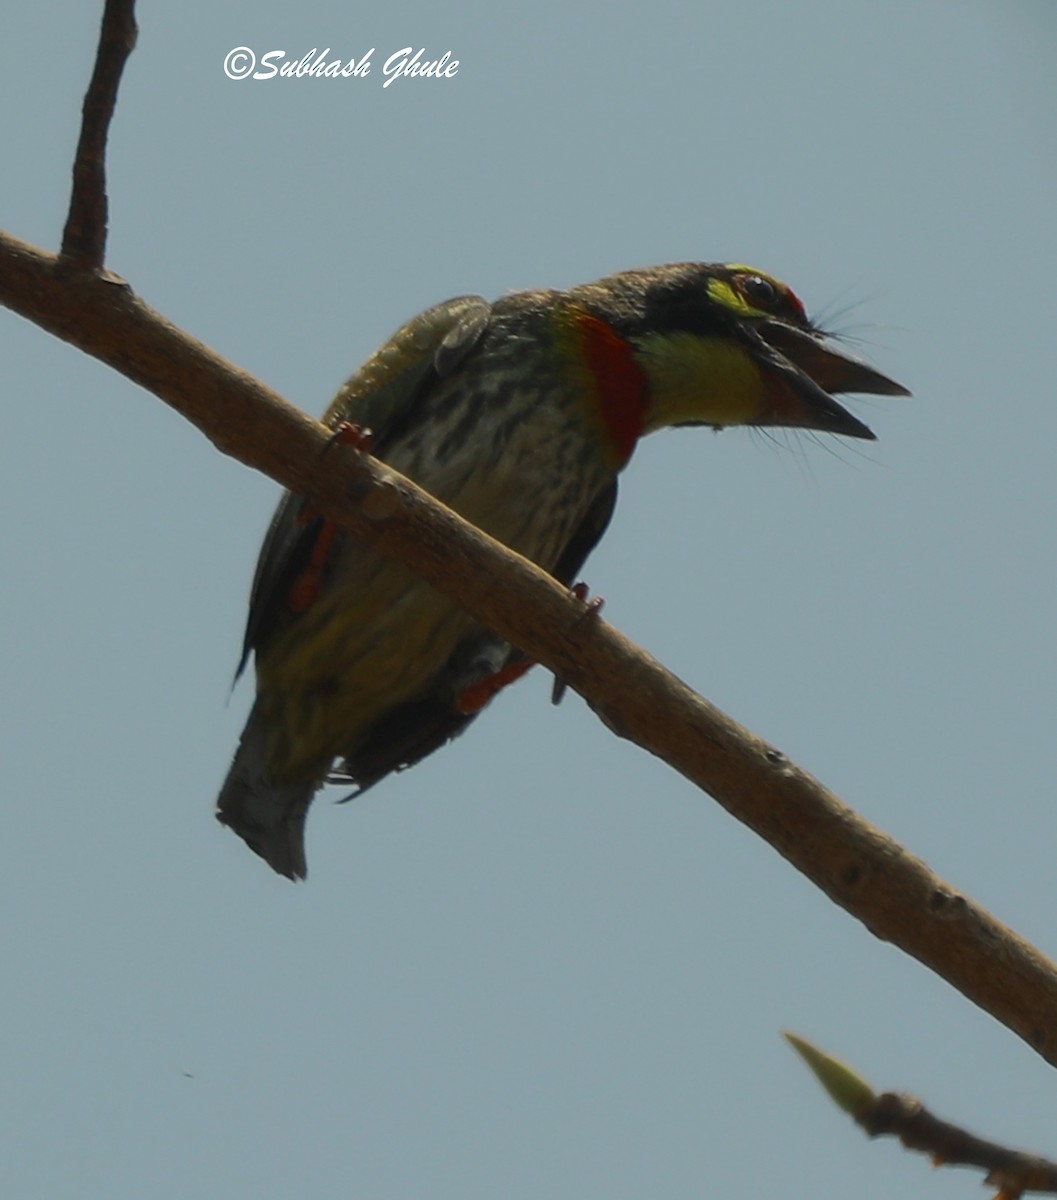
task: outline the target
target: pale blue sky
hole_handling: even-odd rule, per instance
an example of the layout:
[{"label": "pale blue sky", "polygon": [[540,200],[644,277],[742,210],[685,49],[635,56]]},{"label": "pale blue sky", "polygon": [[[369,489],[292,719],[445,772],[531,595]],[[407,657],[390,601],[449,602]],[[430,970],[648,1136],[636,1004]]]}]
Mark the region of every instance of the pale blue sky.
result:
[{"label": "pale blue sky", "polygon": [[[777,1036],[788,1026],[857,1064],[877,1085],[915,1091],[944,1115],[1019,1144],[1056,1154],[1053,1071],[989,1017],[834,907],[768,848],[659,762],[609,735],[574,695],[555,711],[541,671],[500,699],[465,739],[350,806],[318,801],[309,821],[310,882],[284,882],[213,822],[211,807],[251,699],[245,684],[227,704],[252,565],[278,489],[217,452],[186,422],[115,374],[13,317],[0,315],[0,495],[7,521],[0,613],[3,963],[0,1194],[19,1198],[410,1200],[624,1200],[700,1196],[973,1196],[980,1182],[866,1140],[838,1116]],[[626,472],[616,521],[585,573],[611,621],[1051,954],[1057,951],[1057,820],[1051,759],[1057,710],[1054,382],[1057,8],[1033,2],[592,3],[289,4],[145,4],[111,139],[111,265],[166,315],[313,412],[403,318],[451,294],[579,283],[622,268],[681,259],[748,261],[781,277],[916,397],[852,402],[880,437],[876,444],[684,430],[649,439]],[[42,2],[5,13],[0,226],[56,247],[100,4]],[[383,58],[407,44],[461,60],[453,81],[228,81],[221,62],[233,46]]]}]

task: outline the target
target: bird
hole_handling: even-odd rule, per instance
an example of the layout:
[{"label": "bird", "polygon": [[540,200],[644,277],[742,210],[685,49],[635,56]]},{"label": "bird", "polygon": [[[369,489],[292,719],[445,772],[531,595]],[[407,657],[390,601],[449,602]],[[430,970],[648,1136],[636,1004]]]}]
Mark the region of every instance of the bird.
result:
[{"label": "bird", "polygon": [[[686,262],[628,270],[571,289],[514,291],[492,302],[468,294],[440,303],[408,321],[343,385],[322,420],[331,430],[370,430],[370,453],[569,587],[611,521],[619,475],[643,435],[674,425],[788,427],[872,440],[873,432],[833,398],[835,394],[909,395],[906,389],[839,345],[809,318],[797,294],[773,276],[745,264]],[[312,799],[325,783],[343,783],[361,794],[392,773],[412,766],[464,731],[495,692],[530,666],[525,655],[398,563],[357,542],[314,508],[309,496],[284,494],[265,537],[254,578],[238,676],[253,656],[257,695],[216,805],[216,816],[277,872],[295,881],[307,877],[303,827]]]}]

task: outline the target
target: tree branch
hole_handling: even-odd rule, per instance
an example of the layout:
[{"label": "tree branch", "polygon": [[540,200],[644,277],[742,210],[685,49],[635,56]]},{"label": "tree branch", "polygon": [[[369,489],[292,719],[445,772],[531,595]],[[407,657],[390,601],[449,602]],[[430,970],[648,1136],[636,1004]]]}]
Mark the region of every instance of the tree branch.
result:
[{"label": "tree branch", "polygon": [[[582,620],[584,605],[532,564],[478,531],[391,469],[346,447],[322,457],[331,432],[149,308],[125,283],[100,271],[105,227],[102,154],[107,119],[90,116],[86,101],[86,133],[77,160],[97,182],[75,188],[64,259],[0,233],[0,302],[129,377],[185,415],[222,451],[302,494],[311,494],[320,509],[374,549],[399,560],[576,689],[611,729],[661,757],[760,835],[872,932],[922,961],[1057,1065],[1057,968],[1035,948],[929,871],[925,865],[860,817],[785,756],[731,720],[600,619]],[[108,84],[111,110],[123,56],[114,55]],[[100,59],[109,55],[106,21]],[[94,269],[70,272],[70,261]]]},{"label": "tree branch", "polygon": [[108,206],[105,182],[105,154],[108,131],[116,104],[118,88],[125,63],[135,44],[137,31],[134,15],[134,0],[106,0],[95,66],[82,108],[82,126],[74,162],[71,201],[62,244],[61,257],[65,265],[75,271],[99,270],[103,267],[107,232]]}]

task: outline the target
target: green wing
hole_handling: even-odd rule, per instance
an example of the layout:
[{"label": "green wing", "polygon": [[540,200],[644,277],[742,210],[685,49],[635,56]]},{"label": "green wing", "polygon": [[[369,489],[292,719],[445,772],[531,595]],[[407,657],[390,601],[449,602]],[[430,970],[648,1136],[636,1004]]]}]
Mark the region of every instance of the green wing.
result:
[{"label": "green wing", "polygon": [[[415,317],[396,332],[341,389],[322,420],[333,429],[346,420],[374,431],[374,453],[384,460],[386,448],[413,422],[422,398],[439,380],[455,370],[480,339],[490,320],[491,306],[480,297],[461,296],[439,304]],[[247,625],[236,679],[241,675],[251,653],[258,650],[288,615],[284,601],[305,567],[325,524],[322,518],[303,520],[304,498],[287,492],[281,500],[267,532],[252,583]]]}]

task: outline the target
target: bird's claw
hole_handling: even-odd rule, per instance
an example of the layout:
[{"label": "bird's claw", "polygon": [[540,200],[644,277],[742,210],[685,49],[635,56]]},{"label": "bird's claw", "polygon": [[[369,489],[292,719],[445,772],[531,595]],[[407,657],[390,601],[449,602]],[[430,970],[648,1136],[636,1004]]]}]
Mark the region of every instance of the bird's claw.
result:
[{"label": "bird's claw", "polygon": [[579,625],[588,619],[600,614],[605,604],[604,598],[600,596],[590,597],[590,590],[588,584],[583,581],[579,581],[570,588],[571,595],[585,605],[584,609],[574,621],[574,627]]},{"label": "bird's claw", "polygon": [[375,439],[373,430],[355,423],[343,420],[336,426],[323,451],[325,455],[333,446],[340,443],[351,446],[358,451],[365,454],[371,453]]},{"label": "bird's claw", "polygon": [[[589,586],[583,581],[578,581],[569,589],[572,596],[584,605],[583,611],[574,619],[572,628],[576,629],[583,625],[587,620],[597,618],[605,604],[604,598],[600,596],[588,598],[590,594]],[[558,706],[563,698],[568,685],[565,681],[555,675],[551,698],[552,705]]]}]

